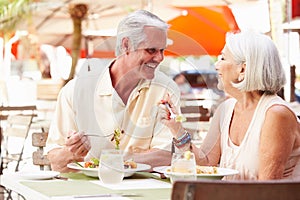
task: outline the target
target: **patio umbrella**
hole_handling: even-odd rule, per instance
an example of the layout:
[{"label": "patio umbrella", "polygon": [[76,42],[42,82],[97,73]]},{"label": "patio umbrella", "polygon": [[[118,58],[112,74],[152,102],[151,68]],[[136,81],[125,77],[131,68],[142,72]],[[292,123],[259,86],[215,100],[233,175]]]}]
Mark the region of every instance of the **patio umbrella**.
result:
[{"label": "patio umbrella", "polygon": [[[225,5],[220,6],[191,7],[174,7],[173,9],[178,12],[179,9],[181,14],[168,21],[170,27],[168,34],[169,44],[165,52],[165,56],[182,56],[193,55],[197,56],[202,55],[219,55],[225,43],[225,37],[227,32],[236,32],[240,30],[233,15],[230,8]],[[113,56],[113,52],[109,53],[110,51],[106,46],[114,47],[114,38],[110,38],[107,40],[102,40],[95,44],[93,56],[102,55],[108,55]],[[112,52],[115,49],[111,49]]]},{"label": "patio umbrella", "polygon": [[180,7],[182,10],[182,15],[173,19],[167,22],[171,25],[168,37],[173,41],[173,44],[168,47],[167,50],[166,55],[182,56],[189,55],[219,55],[225,43],[225,37],[227,32],[235,32],[240,30],[233,15],[230,8],[227,6],[208,6],[206,7]]},{"label": "patio umbrella", "polygon": [[[226,32],[239,30],[230,9],[226,6],[180,7],[173,6],[165,0],[159,4],[153,4],[153,12],[166,21],[171,25],[168,36],[172,43],[167,49],[166,55],[176,56],[193,55],[205,55],[203,54],[215,55],[219,54],[224,44]],[[88,56],[99,57],[113,57],[115,44],[115,32],[106,34],[107,30],[115,30],[118,23],[129,11],[121,7],[125,4],[119,5],[118,1],[106,1],[102,0],[91,4],[91,9],[89,17],[83,24],[83,29],[82,52],[81,56],[85,57],[89,51]],[[33,21],[36,26],[34,31],[38,37],[39,44],[49,44],[55,46],[61,45],[70,50],[72,42],[72,22],[69,15],[66,11],[66,7],[61,7],[52,2],[53,9],[46,9],[49,5],[45,9],[38,12],[33,16]],[[139,0],[130,1],[126,0],[133,9],[139,9]],[[67,0],[62,4],[73,3],[76,0]],[[97,31],[91,34],[88,30]],[[101,10],[100,14],[95,11]]]},{"label": "patio umbrella", "polygon": [[86,1],[78,0],[67,0],[61,1],[55,0],[57,1],[46,1],[37,3],[36,8],[31,18],[30,23],[24,23],[18,28],[21,30],[30,30],[34,35],[39,44],[46,44],[56,46],[63,46],[68,49],[70,49],[72,45],[72,40],[73,26],[72,20],[68,11],[68,5],[72,3],[74,4],[83,2],[88,5],[88,13],[86,18],[82,22],[83,37],[81,46],[82,50],[82,56],[85,56],[87,48],[100,47],[94,51],[96,56],[109,57],[113,57],[114,53],[115,39],[110,38],[115,35],[115,30],[112,36],[109,30],[116,29],[118,24],[122,18],[134,10],[141,9],[145,9],[152,10],[156,14],[166,21],[176,16],[180,15],[180,10],[169,6],[169,0],[154,1],[148,9],[147,1],[141,0],[109,0],[111,1],[103,0],[84,0]]}]

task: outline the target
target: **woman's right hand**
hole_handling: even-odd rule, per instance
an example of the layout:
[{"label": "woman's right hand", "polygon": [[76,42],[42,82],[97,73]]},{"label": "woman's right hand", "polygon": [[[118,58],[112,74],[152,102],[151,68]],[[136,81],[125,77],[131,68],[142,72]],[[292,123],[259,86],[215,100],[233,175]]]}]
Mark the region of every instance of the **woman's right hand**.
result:
[{"label": "woman's right hand", "polygon": [[159,104],[159,108],[158,113],[159,118],[163,124],[167,126],[171,131],[174,137],[176,138],[180,136],[182,134],[183,130],[182,123],[175,120],[175,118],[170,118],[171,114],[168,108],[167,109],[167,104],[168,104],[170,108],[175,115],[178,115],[177,108],[175,108],[169,97],[169,95],[167,95],[164,100],[163,98]]}]

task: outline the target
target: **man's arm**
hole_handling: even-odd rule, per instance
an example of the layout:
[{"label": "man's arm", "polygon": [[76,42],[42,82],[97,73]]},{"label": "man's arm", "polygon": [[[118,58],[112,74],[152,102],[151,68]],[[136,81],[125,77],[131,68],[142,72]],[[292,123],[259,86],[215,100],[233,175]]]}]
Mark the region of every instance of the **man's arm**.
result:
[{"label": "man's arm", "polygon": [[171,153],[172,152],[159,149],[154,149],[156,148],[143,152],[137,152],[137,150],[134,152],[130,154],[126,155],[125,159],[130,159],[132,158],[135,162],[140,163],[148,164],[149,165],[153,168],[153,167],[162,166],[167,166],[171,164]]}]

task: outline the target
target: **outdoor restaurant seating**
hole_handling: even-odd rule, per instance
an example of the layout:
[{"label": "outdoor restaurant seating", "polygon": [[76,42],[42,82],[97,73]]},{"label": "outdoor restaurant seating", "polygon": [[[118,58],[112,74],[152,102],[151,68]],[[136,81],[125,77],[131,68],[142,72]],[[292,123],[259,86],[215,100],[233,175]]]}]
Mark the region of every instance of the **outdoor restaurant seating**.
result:
[{"label": "outdoor restaurant seating", "polygon": [[[27,106],[0,106],[0,123],[1,145],[1,150],[5,152],[1,152],[1,161],[0,174],[2,174],[4,167],[5,169],[10,161],[16,161],[16,165],[13,171],[18,171],[20,163],[22,159],[24,149],[25,141],[27,137],[33,121],[33,118],[37,116],[36,109],[36,105],[31,105]],[[12,152],[12,148],[9,148],[9,143],[12,138],[20,138],[16,140],[21,141],[21,146],[19,151],[15,151],[17,147],[14,147],[14,151]]]}]

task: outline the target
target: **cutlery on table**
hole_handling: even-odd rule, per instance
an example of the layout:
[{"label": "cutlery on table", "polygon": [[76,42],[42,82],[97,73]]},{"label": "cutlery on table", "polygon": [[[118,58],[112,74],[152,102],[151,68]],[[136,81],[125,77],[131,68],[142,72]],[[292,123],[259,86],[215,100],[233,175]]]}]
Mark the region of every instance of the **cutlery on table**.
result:
[{"label": "cutlery on table", "polygon": [[127,193],[129,194],[121,193],[106,193],[108,194],[103,194],[87,195],[76,195],[71,197],[76,198],[90,198],[105,197],[140,197],[143,195],[132,193]]}]

